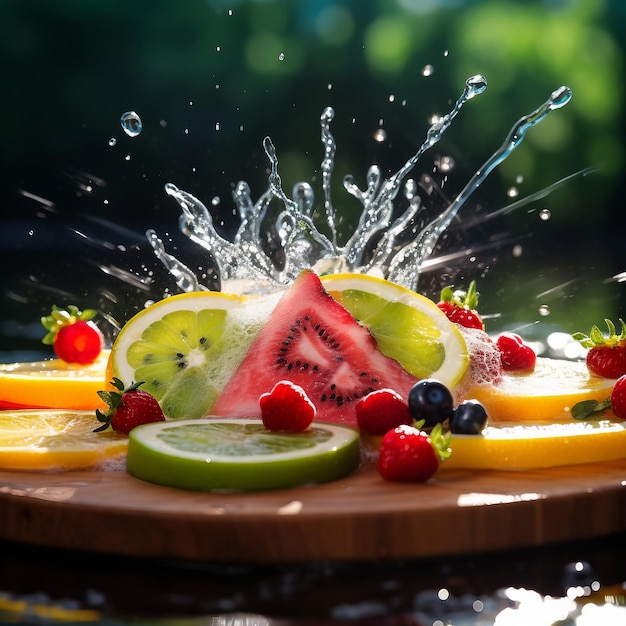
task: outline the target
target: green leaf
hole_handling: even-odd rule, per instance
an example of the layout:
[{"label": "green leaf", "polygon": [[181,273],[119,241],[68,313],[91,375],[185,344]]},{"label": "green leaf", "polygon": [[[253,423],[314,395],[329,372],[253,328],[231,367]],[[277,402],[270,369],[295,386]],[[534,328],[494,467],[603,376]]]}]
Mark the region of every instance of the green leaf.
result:
[{"label": "green leaf", "polygon": [[587,400],[579,402],[572,407],[571,413],[573,418],[577,420],[584,420],[594,415],[603,413],[607,409],[611,407],[610,398],[608,398],[601,402],[594,400]]}]

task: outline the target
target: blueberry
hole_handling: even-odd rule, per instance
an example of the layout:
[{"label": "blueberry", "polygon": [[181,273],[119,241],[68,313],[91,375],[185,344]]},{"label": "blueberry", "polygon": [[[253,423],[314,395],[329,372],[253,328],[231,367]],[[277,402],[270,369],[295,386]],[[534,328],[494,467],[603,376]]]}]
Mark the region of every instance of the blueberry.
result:
[{"label": "blueberry", "polygon": [[488,416],[484,406],[476,400],[466,400],[457,406],[450,421],[450,431],[454,434],[462,434],[475,435],[480,433],[486,424]]},{"label": "blueberry", "polygon": [[433,379],[425,379],[416,383],[409,392],[408,401],[409,410],[414,419],[419,420],[424,420],[424,426],[428,427],[444,421],[452,417],[454,409],[452,393],[445,385],[438,381]]}]

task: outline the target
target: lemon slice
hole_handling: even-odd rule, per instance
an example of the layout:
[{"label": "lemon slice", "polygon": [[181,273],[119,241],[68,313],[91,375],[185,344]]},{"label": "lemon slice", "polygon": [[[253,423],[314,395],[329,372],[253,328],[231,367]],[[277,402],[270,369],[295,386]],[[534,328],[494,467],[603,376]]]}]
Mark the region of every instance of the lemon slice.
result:
[{"label": "lemon slice", "polygon": [[359,436],[357,430],[335,424],[317,423],[302,433],[271,432],[265,429],[261,421],[252,419],[205,419],[154,423],[137,427],[130,432],[127,462],[128,473],[149,482],[191,490],[210,491],[245,491],[284,488],[305,484],[327,482],[341,478],[357,468],[359,461]]},{"label": "lemon slice", "polygon": [[383,354],[398,361],[409,373],[420,379],[432,377],[452,388],[460,382],[468,366],[469,358],[464,339],[458,329],[430,299],[389,281],[371,276],[356,274],[337,274],[321,277],[325,289],[337,300],[360,322],[369,328]]},{"label": "lemon slice", "polygon": [[173,296],[154,304],[138,313],[123,326],[112,348],[108,368],[109,375],[118,377],[126,384],[143,381],[142,389],[155,396],[167,417],[178,419],[199,417],[207,414],[221,391],[236,369],[256,335],[266,320],[275,301],[272,297],[252,299],[218,292],[194,292]]},{"label": "lemon slice", "polygon": [[600,420],[596,421],[575,421],[564,423],[525,425],[517,423],[486,427],[481,435],[452,435],[451,445],[452,455],[440,466],[444,469],[457,468],[523,470],[601,462],[626,458],[626,423]]},{"label": "lemon slice", "polygon": [[100,408],[104,406],[96,393],[105,387],[106,377],[105,373],[109,355],[109,351],[103,351],[99,358],[93,363],[87,366],[79,366],[56,359],[42,361],[6,364],[0,365],[0,408],[60,408],[82,410]]},{"label": "lemon slice", "polygon": [[463,395],[480,401],[486,407],[489,417],[490,423],[522,421],[541,422],[560,422],[572,420],[571,409],[576,403],[586,400],[602,401],[609,397],[615,381],[590,374],[584,362],[544,358],[537,358],[535,370],[531,373],[504,373],[501,383],[494,385],[475,385]]},{"label": "lemon slice", "polygon": [[38,410],[0,411],[0,468],[7,470],[69,470],[90,468],[108,461],[126,452],[128,444],[127,437],[108,431],[98,433],[92,432],[99,424],[92,411]]}]

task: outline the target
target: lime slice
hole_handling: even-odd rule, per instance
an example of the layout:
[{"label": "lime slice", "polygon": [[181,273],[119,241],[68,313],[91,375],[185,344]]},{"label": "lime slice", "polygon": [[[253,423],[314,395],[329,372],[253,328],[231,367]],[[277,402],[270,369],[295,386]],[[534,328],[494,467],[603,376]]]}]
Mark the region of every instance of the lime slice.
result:
[{"label": "lime slice", "polygon": [[51,409],[38,410],[0,411],[0,468],[7,470],[62,470],[85,469],[101,464],[103,469],[108,461],[127,452],[128,438],[110,430],[97,433],[93,432],[99,424],[93,411],[75,411]]},{"label": "lime slice", "polygon": [[105,374],[109,352],[104,350],[100,357],[91,365],[81,365],[69,364],[59,359],[40,361],[5,364],[0,364],[0,409],[55,408],[85,410],[105,407],[96,393],[105,387]]},{"label": "lime slice", "polygon": [[468,366],[469,358],[464,339],[456,326],[450,322],[434,302],[423,296],[389,281],[371,276],[356,274],[338,274],[321,277],[325,289],[337,300],[360,322],[369,328],[383,354],[398,361],[408,372],[419,379],[433,377],[452,388],[460,382]]},{"label": "lime slice", "polygon": [[202,417],[207,414],[217,397],[236,369],[276,302],[271,297],[246,300],[241,296],[212,292],[193,292],[170,297],[154,304],[140,312],[124,325],[112,347],[108,368],[109,378],[114,375],[128,385],[132,382],[143,381],[142,389],[155,396],[167,417],[177,419]]},{"label": "lime slice", "polygon": [[136,477],[149,482],[186,489],[204,491],[246,491],[285,488],[306,484],[327,482],[341,478],[357,468],[359,461],[359,435],[357,430],[333,424],[317,423],[302,433],[293,434],[267,431],[260,420],[246,419],[207,419],[147,424],[133,429],[130,434],[127,461],[127,471]]}]

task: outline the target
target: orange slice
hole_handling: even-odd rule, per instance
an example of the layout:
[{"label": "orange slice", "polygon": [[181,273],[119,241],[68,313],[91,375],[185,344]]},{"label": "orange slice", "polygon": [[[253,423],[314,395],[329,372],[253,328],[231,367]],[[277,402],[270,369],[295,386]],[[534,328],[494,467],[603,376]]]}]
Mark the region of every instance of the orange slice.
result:
[{"label": "orange slice", "polygon": [[538,358],[535,370],[531,373],[505,373],[499,385],[476,385],[463,394],[465,397],[479,400],[486,408],[491,424],[503,422],[563,422],[572,420],[571,409],[577,402],[593,399],[601,402],[609,397],[615,380],[590,374],[584,362],[576,362],[556,359]]},{"label": "orange slice", "polygon": [[110,430],[102,432],[93,432],[99,424],[93,412],[51,409],[41,410],[0,411],[0,469],[11,470],[67,470],[93,468],[111,462],[120,455],[125,455],[128,445],[128,438]]},{"label": "orange slice", "polygon": [[626,458],[626,423],[607,420],[591,421],[574,421],[567,423],[540,424],[530,425],[515,423],[486,427],[481,435],[453,435],[450,446],[452,452],[449,458],[441,465],[442,469],[462,468],[487,469],[523,470],[601,462]]},{"label": "orange slice", "polygon": [[93,363],[87,366],[72,365],[58,359],[51,360],[0,365],[0,408],[59,408],[81,410],[87,410],[104,407],[96,392],[105,388],[106,378],[106,368],[109,355],[109,351],[103,351],[99,358]]}]

